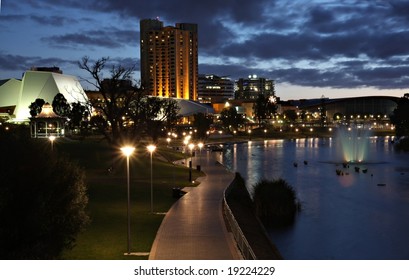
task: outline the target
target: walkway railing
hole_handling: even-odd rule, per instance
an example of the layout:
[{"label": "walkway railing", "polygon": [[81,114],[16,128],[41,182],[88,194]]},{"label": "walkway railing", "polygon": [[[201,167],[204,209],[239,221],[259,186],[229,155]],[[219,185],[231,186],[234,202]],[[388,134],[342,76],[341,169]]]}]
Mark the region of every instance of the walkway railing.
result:
[{"label": "walkway railing", "polygon": [[[257,258],[254,252],[248,242],[242,231],[231,210],[226,200],[226,196],[230,190],[230,186],[224,191],[223,202],[223,208],[224,214],[235,240],[238,247],[241,252],[244,259],[249,260],[256,260]],[[234,181],[231,183],[234,184]]]}]

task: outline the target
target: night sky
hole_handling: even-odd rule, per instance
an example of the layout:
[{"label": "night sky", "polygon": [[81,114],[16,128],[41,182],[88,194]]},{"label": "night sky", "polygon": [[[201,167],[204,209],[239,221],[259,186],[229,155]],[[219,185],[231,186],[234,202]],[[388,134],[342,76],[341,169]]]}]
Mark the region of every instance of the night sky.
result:
[{"label": "night sky", "polygon": [[218,0],[195,1],[189,0],[48,0],[2,0],[0,16],[0,79],[21,78],[23,72],[33,66],[58,66],[67,74],[85,77],[86,73],[78,68],[77,63],[84,55],[94,59],[109,56],[113,62],[127,66],[136,65],[135,79],[139,80],[139,20],[147,18],[159,18],[166,25],[174,26],[176,22],[198,23],[199,27],[199,73],[213,74],[230,77],[235,79],[253,74],[276,80],[276,94],[283,99],[356,96],[365,95],[389,95],[400,96],[409,91],[409,1],[345,0],[328,1]]}]

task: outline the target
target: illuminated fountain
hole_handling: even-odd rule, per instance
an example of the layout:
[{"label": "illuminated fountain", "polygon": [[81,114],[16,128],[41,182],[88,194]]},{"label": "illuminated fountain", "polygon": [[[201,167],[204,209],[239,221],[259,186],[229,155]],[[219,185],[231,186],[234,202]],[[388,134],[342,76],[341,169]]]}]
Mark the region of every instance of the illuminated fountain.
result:
[{"label": "illuminated fountain", "polygon": [[341,154],[343,158],[343,162],[350,163],[360,163],[367,159],[368,148],[370,131],[362,128],[340,128],[337,135],[337,139],[339,139],[340,150],[342,154]]}]

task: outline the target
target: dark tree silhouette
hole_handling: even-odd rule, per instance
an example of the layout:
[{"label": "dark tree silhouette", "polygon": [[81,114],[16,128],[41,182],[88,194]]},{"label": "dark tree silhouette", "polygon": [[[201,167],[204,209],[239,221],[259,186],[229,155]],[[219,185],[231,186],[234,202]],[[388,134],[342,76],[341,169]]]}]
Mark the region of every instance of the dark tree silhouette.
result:
[{"label": "dark tree silhouette", "polygon": [[287,110],[284,112],[284,116],[285,115],[287,120],[291,123],[294,123],[297,119],[297,114],[295,110]]},{"label": "dark tree silhouette", "polygon": [[79,102],[75,102],[77,103],[72,103],[72,106],[71,111],[69,116],[70,120],[69,123],[71,128],[81,127],[82,123],[86,120],[89,114],[89,112],[86,106],[85,106]]},{"label": "dark tree silhouette", "polygon": [[132,121],[131,127],[135,132],[139,132],[139,137],[143,132],[151,138],[153,142],[156,142],[161,133],[162,129],[169,130],[176,122],[178,118],[178,114],[177,113],[179,109],[177,102],[175,100],[168,98],[144,97],[134,101],[130,104],[128,116]]},{"label": "dark tree silhouette", "polygon": [[75,244],[77,234],[84,229],[89,220],[85,209],[88,201],[85,182],[84,173],[78,166],[63,156],[57,155],[55,149],[52,154],[49,147],[40,142],[30,139],[29,135],[14,134],[10,132],[0,135],[0,153],[5,160],[0,161],[0,218],[1,222],[0,233],[0,259],[54,259],[59,257],[63,250],[72,248]]},{"label": "dark tree silhouette", "polygon": [[38,98],[33,102],[31,103],[29,107],[30,111],[30,115],[33,117],[37,116],[40,112],[41,114],[42,107],[45,103],[44,99],[40,99]]},{"label": "dark tree silhouette", "polygon": [[[97,100],[90,100],[90,105],[96,109],[99,115],[98,122],[98,129],[111,144],[118,144],[123,141],[127,140],[123,138],[131,138],[127,135],[128,129],[124,125],[130,104],[136,99],[140,98],[142,92],[137,86],[132,83],[132,75],[134,71],[134,67],[126,68],[120,65],[112,65],[109,71],[110,75],[108,79],[104,79],[104,72],[110,58],[105,57],[92,62],[90,60],[86,55],[78,64],[80,69],[84,70],[92,77],[84,80],[95,87],[103,98],[102,102]],[[100,125],[105,123],[108,125]]]},{"label": "dark tree silhouette", "polygon": [[391,116],[391,122],[395,125],[396,129],[396,135],[399,136],[409,136],[409,93],[405,93],[403,97],[399,99],[397,107]]},{"label": "dark tree silhouette", "polygon": [[66,99],[63,94],[59,93],[57,93],[52,102],[52,107],[54,112],[58,115],[63,117],[67,117],[70,115],[71,111],[71,107],[67,100]]},{"label": "dark tree silhouette", "polygon": [[230,131],[239,129],[238,128],[238,126],[244,123],[243,119],[241,115],[237,113],[236,109],[233,107],[227,107],[222,110],[221,114],[220,119],[224,128]]},{"label": "dark tree silhouette", "polygon": [[197,113],[199,114],[195,114],[194,117],[193,126],[195,126],[197,130],[197,138],[200,139],[205,139],[207,136],[207,134],[206,134],[209,129],[211,124],[213,123],[212,118],[208,117],[205,114],[201,113]]},{"label": "dark tree silhouette", "polygon": [[102,102],[97,100],[92,100],[90,105],[96,109],[98,116],[91,118],[91,123],[95,125],[111,144],[119,144],[137,140],[143,135],[148,135],[155,141],[159,134],[159,132],[162,128],[169,127],[176,121],[179,108],[174,100],[166,98],[147,97],[140,86],[132,81],[132,76],[134,71],[134,67],[127,68],[120,65],[111,65],[109,70],[110,76],[106,79],[103,78],[104,69],[108,66],[109,58],[101,58],[92,63],[88,57],[83,57],[81,62],[79,62],[79,67],[87,72],[91,75],[91,79],[86,79],[86,81],[94,86],[98,91],[102,98]]},{"label": "dark tree silhouette", "polygon": [[261,125],[262,120],[266,119],[272,116],[276,111],[275,97],[273,96],[266,96],[262,94],[259,94],[253,106],[253,109],[254,115],[258,121],[259,125]]}]

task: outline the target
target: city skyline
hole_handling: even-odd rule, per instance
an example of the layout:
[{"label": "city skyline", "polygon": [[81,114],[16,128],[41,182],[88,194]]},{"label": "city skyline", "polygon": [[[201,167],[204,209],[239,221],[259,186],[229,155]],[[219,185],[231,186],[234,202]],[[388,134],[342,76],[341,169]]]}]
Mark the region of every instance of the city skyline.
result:
[{"label": "city skyline", "polygon": [[255,2],[247,1],[164,1],[93,1],[43,1],[39,2],[25,0],[16,2],[3,1],[0,16],[0,26],[2,41],[0,51],[0,79],[21,78],[22,73],[34,66],[58,66],[67,74],[84,77],[85,73],[78,68],[77,63],[84,55],[94,59],[109,56],[113,62],[127,66],[136,65],[135,79],[140,80],[139,23],[141,19],[158,17],[168,26],[177,23],[197,23],[199,31],[199,73],[228,76],[234,80],[253,74],[275,80],[277,96],[284,100],[291,99],[329,97],[345,97],[371,95],[391,95],[400,97],[409,90],[409,50],[405,47],[409,41],[409,1],[259,1]]}]

